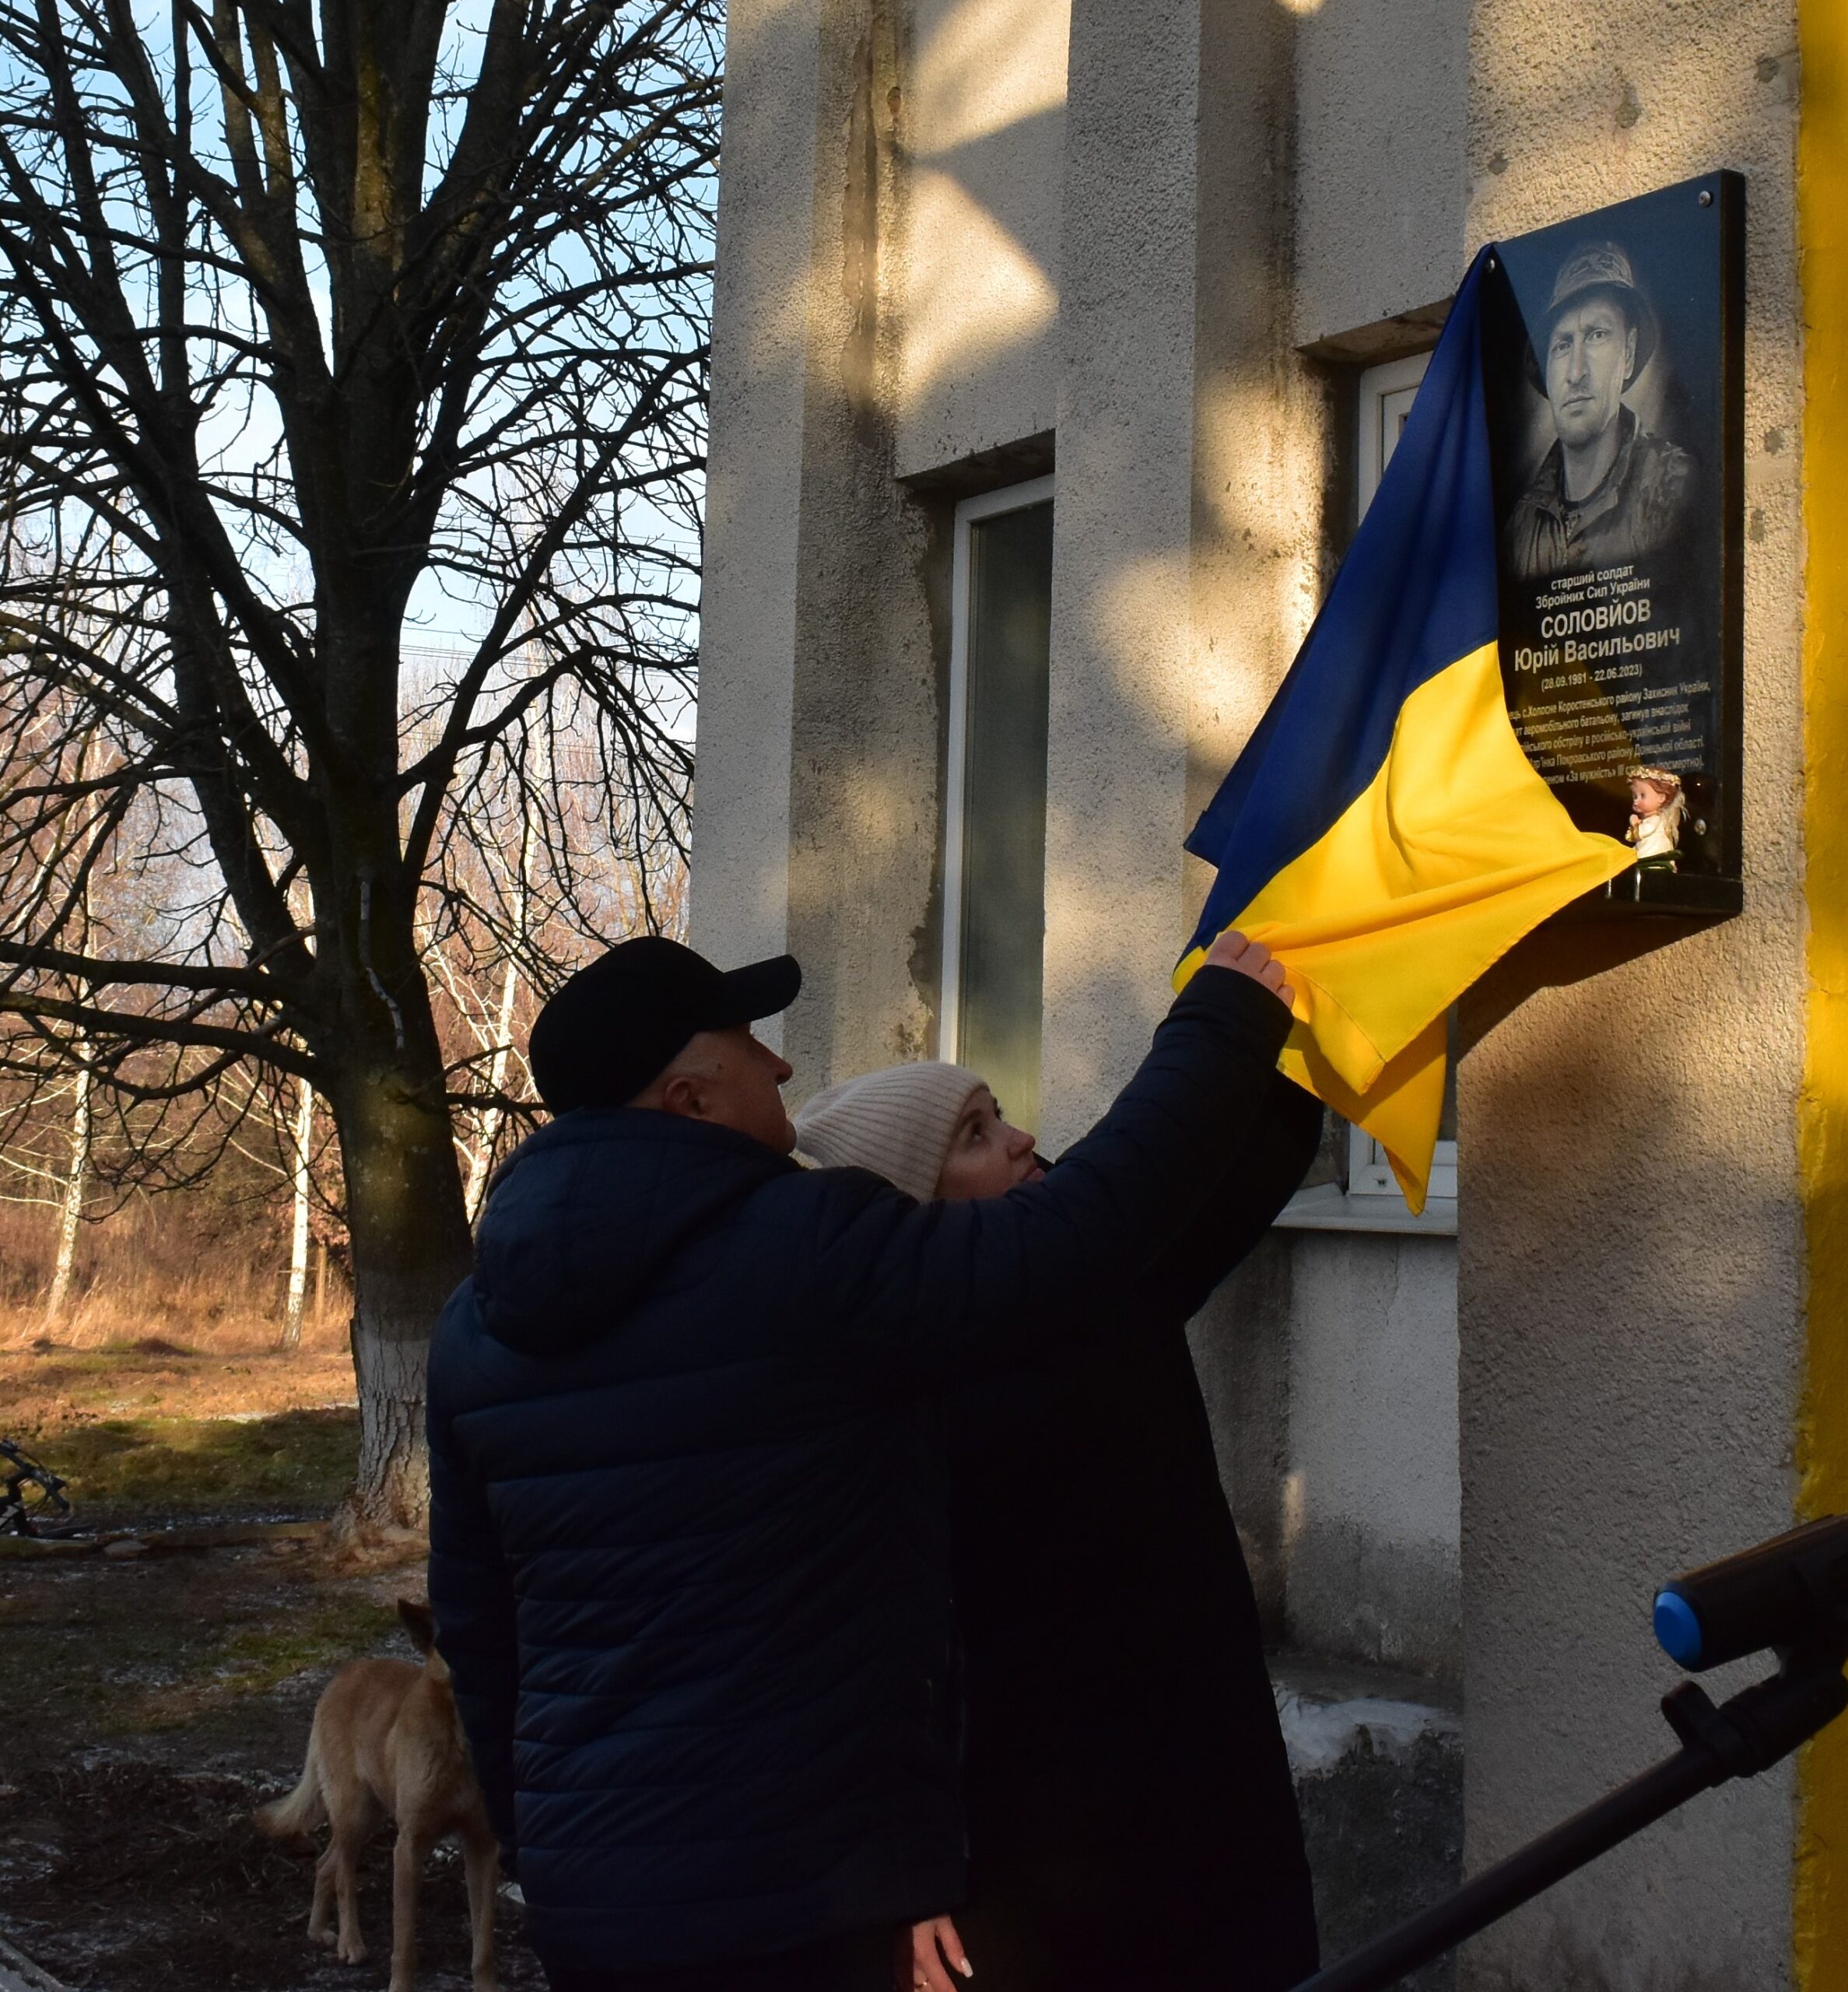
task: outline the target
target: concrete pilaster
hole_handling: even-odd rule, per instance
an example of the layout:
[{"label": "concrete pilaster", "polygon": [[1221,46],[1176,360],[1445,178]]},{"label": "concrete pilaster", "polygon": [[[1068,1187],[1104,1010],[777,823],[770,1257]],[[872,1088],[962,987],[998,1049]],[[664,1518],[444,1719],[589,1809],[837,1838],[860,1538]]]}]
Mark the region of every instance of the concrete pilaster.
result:
[{"label": "concrete pilaster", "polygon": [[1079,0],[1072,12],[1066,112],[1058,403],[1057,533],[1054,571],[1049,742],[1043,1133],[1055,1149],[1080,1133],[1138,1061],[1168,1000],[1166,973],[1177,954],[1183,917],[1175,852],[1185,832],[1194,350],[1194,145],[1199,44],[1198,0],[1156,0],[1130,9],[1103,0]]},{"label": "concrete pilaster", "polygon": [[708,468],[691,911],[693,943],[724,966],[782,951],[787,945],[791,730],[815,167],[820,9],[812,0],[732,0],[729,12],[714,303],[711,444]]}]

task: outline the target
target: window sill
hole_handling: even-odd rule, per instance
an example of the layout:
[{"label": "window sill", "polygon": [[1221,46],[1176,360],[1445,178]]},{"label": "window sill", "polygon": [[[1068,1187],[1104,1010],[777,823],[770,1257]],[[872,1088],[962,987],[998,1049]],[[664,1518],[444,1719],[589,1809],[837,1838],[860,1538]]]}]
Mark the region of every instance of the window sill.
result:
[{"label": "window sill", "polygon": [[1351,1196],[1331,1183],[1299,1192],[1274,1222],[1277,1228],[1307,1230],[1404,1233],[1454,1237],[1457,1234],[1457,1201],[1454,1198],[1431,1198],[1422,1214],[1415,1216],[1398,1199],[1373,1196]]}]

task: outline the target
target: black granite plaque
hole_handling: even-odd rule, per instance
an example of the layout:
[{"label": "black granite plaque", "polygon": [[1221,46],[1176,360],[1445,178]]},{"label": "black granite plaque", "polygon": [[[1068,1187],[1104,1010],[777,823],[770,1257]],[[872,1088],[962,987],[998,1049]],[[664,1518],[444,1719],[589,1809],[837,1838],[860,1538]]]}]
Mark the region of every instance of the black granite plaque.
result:
[{"label": "black granite plaque", "polygon": [[1740,903],[1743,183],[1736,174],[1716,173],[1501,244],[1485,300],[1485,359],[1500,545],[1500,646],[1510,712],[1527,756],[1578,823],[1635,846],[1639,863],[1602,895],[1606,903],[1703,914],[1736,910]]}]

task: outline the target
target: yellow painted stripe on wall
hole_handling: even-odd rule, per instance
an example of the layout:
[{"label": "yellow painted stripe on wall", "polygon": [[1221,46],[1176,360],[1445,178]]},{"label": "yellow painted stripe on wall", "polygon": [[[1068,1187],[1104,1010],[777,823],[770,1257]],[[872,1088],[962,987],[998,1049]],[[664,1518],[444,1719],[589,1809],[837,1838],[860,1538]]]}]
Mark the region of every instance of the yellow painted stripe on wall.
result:
[{"label": "yellow painted stripe on wall", "polygon": [[[1842,0],[1801,0],[1801,111],[1798,165],[1799,271],[1805,336],[1803,473],[1806,558],[1804,659],[1806,888],[1809,923],[1805,1080],[1799,1110],[1799,1149],[1808,1255],[1807,1381],[1798,1436],[1801,1509],[1806,1516],[1848,1510],[1848,5]],[[1848,1992],[1848,1718],[1807,1749],[1801,1762],[1794,1924],[1795,1980],[1804,1992]]]}]

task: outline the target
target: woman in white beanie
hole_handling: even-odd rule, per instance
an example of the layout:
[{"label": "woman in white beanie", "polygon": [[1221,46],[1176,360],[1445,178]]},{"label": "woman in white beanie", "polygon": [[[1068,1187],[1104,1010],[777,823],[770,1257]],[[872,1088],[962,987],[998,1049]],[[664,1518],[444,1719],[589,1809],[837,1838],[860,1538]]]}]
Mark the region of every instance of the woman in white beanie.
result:
[{"label": "woman in white beanie", "polygon": [[[1120,1303],[1137,1317],[1115,1332],[957,1391],[942,1404],[957,1614],[963,1643],[965,1793],[970,1840],[970,1904],[914,1929],[910,1982],[917,1992],[944,1992],[974,1965],[992,1992],[1284,1992],[1317,1968],[1314,1913],[1295,1797],[1263,1655],[1256,1605],[1224,1494],[1183,1327],[1209,1292],[1262,1234],[1301,1179],[1320,1135],[1320,1106],[1278,1075],[1257,1138],[1236,1144],[1200,1235],[1169,1262],[1131,1269]],[[931,1061],[874,1072],[820,1093],[794,1117],[800,1154],[818,1165],[868,1168],[920,1201],[998,1197],[1042,1173],[1031,1134],[1011,1126],[979,1074]]]},{"label": "woman in white beanie", "polygon": [[992,1093],[980,1075],[961,1066],[942,1061],[920,1061],[868,1074],[825,1090],[812,1098],[794,1117],[799,1156],[822,1166],[867,1168],[920,1201],[998,1194],[1041,1173],[1031,1135],[1002,1122]]}]

